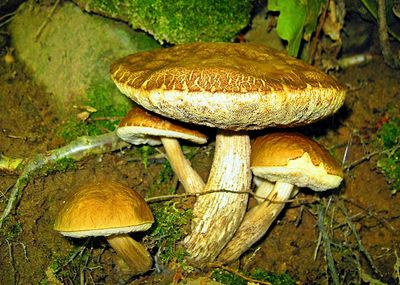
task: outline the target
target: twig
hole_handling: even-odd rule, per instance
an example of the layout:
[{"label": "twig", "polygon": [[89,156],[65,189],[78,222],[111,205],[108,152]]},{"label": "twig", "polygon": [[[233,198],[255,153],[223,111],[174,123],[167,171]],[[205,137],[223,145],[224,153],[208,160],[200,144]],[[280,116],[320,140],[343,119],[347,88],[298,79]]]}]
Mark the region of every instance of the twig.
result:
[{"label": "twig", "polygon": [[354,237],[355,237],[359,249],[364,255],[370,264],[375,273],[382,277],[382,275],[379,271],[375,265],[373,260],[370,254],[369,253],[362,244],[360,237],[354,225],[349,218],[349,216],[346,208],[343,203],[342,201],[340,204],[339,202],[339,207],[344,215],[347,224],[351,230]]},{"label": "twig", "polygon": [[10,264],[12,269],[13,275],[12,273],[13,277],[13,281],[12,284],[14,284],[16,279],[16,270],[14,264],[13,250],[12,247],[11,243],[6,239],[6,242],[8,246],[10,260]]},{"label": "twig", "polygon": [[0,22],[0,27],[4,26],[5,25],[13,20],[13,17],[12,17],[8,19],[1,23]]},{"label": "twig", "polygon": [[317,244],[314,251],[313,260],[315,261],[317,259],[318,253],[321,243],[322,239],[322,235],[320,231],[318,238],[317,243]]},{"label": "twig", "polygon": [[393,54],[391,49],[389,40],[387,23],[386,16],[386,5],[385,0],[378,0],[378,18],[379,34],[379,38],[383,56],[385,61],[390,67],[395,68],[399,68],[400,66],[400,62],[398,58]]},{"label": "twig", "polygon": [[273,284],[267,281],[263,281],[251,278],[252,277],[248,277],[234,269],[217,263],[209,263],[208,266],[214,268],[219,268],[229,272],[240,277],[241,278],[247,281],[258,284],[272,285]]},{"label": "twig", "polygon": [[374,212],[370,210],[366,207],[356,202],[351,199],[341,196],[340,198],[345,201],[350,203],[360,209],[364,211],[370,216],[377,220],[379,224],[384,225],[388,230],[392,232],[392,234],[396,235],[397,233],[396,229],[385,219],[377,216]]},{"label": "twig", "polygon": [[124,117],[117,116],[113,116],[115,117],[102,117],[90,118],[89,121],[91,120],[94,121],[115,121],[120,120]]},{"label": "twig", "polygon": [[326,18],[327,13],[329,5],[329,1],[331,0],[326,0],[325,7],[325,8],[321,15],[319,19],[319,23],[312,41],[311,48],[309,49],[309,53],[308,53],[306,62],[312,64],[314,58],[315,52],[319,38],[319,36]]},{"label": "twig", "polygon": [[[377,12],[371,4],[370,6],[370,1],[372,4],[372,1],[366,0],[360,0],[367,9],[370,14],[377,20],[378,18]],[[387,27],[388,33],[396,40],[400,42],[400,38],[394,31],[389,28],[391,27]]]},{"label": "twig", "polygon": [[44,29],[46,25],[47,25],[55,11],[60,2],[60,0],[56,0],[56,1],[51,10],[49,14],[46,19],[39,28],[36,34],[35,35],[35,39],[38,39],[40,35]]},{"label": "twig", "polygon": [[373,152],[364,156],[357,160],[351,163],[344,166],[344,170],[349,170],[354,167],[364,162],[365,161],[369,161],[373,156],[377,155],[382,152],[374,151],[376,152]]},{"label": "twig", "polygon": [[1,24],[1,20],[2,22],[5,18],[14,16],[16,13],[17,12],[12,12],[7,14],[6,14],[0,17],[0,22]]},{"label": "twig", "polygon": [[[164,195],[147,198],[145,198],[146,202],[149,203],[154,203],[161,202],[177,198],[182,198],[197,197],[214,193],[224,192],[228,193],[241,194],[248,194],[253,196],[257,196],[256,195],[253,191],[234,191],[226,189],[221,189],[217,190],[213,190],[197,193],[184,193],[180,194]],[[279,204],[290,203],[294,201],[294,199],[287,200],[283,201],[277,201],[268,199],[264,199],[272,203]]]},{"label": "twig", "polygon": [[12,189],[9,199],[0,219],[0,228],[1,228],[5,220],[12,210],[18,203],[22,195],[22,191],[27,185],[31,179],[40,174],[47,174],[61,159],[73,159],[74,161],[78,161],[90,155],[111,152],[127,146],[128,144],[118,138],[115,132],[112,132],[94,137],[87,136],[81,137],[73,141],[67,145],[58,149],[52,150],[45,153],[36,155],[26,162],[20,175]]}]

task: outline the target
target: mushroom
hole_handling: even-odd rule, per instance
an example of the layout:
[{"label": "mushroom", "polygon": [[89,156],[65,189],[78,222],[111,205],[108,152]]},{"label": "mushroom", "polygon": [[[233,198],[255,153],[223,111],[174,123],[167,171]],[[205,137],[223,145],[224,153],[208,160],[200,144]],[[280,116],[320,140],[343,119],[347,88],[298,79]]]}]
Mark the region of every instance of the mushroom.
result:
[{"label": "mushroom", "polygon": [[203,144],[207,142],[207,137],[199,131],[192,130],[187,126],[180,122],[176,122],[149,112],[138,106],[134,106],[121,121],[117,129],[117,135],[122,139],[128,142],[136,145],[143,144],[157,145],[162,143],[165,149],[167,157],[175,174],[177,175],[179,180],[182,184],[186,192],[191,193],[201,192],[205,184],[199,174],[192,168],[190,163],[186,158],[181,149],[178,139],[184,139],[199,144]]},{"label": "mushroom", "polygon": [[152,265],[152,259],[145,247],[128,235],[128,233],[145,231],[149,229],[154,221],[151,211],[144,199],[135,191],[119,183],[105,180],[100,180],[80,187],[66,200],[55,221],[54,229],[65,236],[77,238],[92,236],[105,236],[110,245],[125,262],[129,265],[132,274],[137,274],[144,273],[151,269]]},{"label": "mushroom", "polygon": [[199,265],[213,260],[232,237],[240,224],[245,213],[248,196],[251,181],[250,162],[250,142],[247,131],[261,129],[274,126],[291,126],[307,124],[336,112],[344,102],[345,90],[336,80],[315,68],[276,50],[257,44],[209,43],[192,43],[169,48],[137,53],[121,59],[112,64],[110,71],[113,79],[120,91],[145,108],[158,114],[184,122],[218,128],[213,164],[204,191],[221,190],[198,198],[194,206],[194,215],[191,234],[185,238],[183,242],[189,255],[189,260]]},{"label": "mushroom", "polygon": [[341,167],[328,152],[328,151],[316,142],[299,133],[281,132],[277,132],[258,137],[252,142],[251,167],[253,174],[268,181],[276,182],[274,187],[270,193],[267,200],[251,209],[246,214],[242,223],[236,233],[223,250],[217,259],[223,263],[227,263],[237,259],[266,233],[272,223],[284,207],[286,201],[292,195],[294,187],[307,187],[317,191],[323,191],[335,188],[339,186],[343,178],[343,173]]}]

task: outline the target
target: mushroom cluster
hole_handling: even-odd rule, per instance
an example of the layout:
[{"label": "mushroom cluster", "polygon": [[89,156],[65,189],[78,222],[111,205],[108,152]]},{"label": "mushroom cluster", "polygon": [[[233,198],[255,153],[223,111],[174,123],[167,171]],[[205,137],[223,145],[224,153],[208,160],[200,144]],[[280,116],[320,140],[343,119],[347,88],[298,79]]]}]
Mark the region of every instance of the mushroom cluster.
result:
[{"label": "mushroom cluster", "polygon": [[255,44],[209,43],[192,43],[173,47],[134,54],[121,59],[112,64],[110,71],[113,79],[120,91],[146,109],[165,117],[183,122],[217,128],[215,152],[210,175],[204,188],[193,192],[206,191],[214,192],[199,197],[194,206],[194,217],[192,223],[192,233],[183,240],[191,261],[200,265],[214,260],[236,232],[245,214],[251,182],[250,159],[250,140],[247,130],[258,130],[270,127],[290,127],[312,123],[334,113],[342,106],[345,96],[345,88],[332,77],[301,61],[263,45]]},{"label": "mushroom cluster", "polygon": [[266,233],[272,223],[284,207],[286,201],[292,195],[294,187],[307,187],[316,191],[324,191],[330,189],[337,188],[340,184],[343,178],[343,173],[341,167],[328,152],[328,151],[315,141],[299,133],[281,132],[277,132],[261,136],[256,138],[252,144],[251,167],[253,174],[257,177],[264,179],[266,184],[270,186],[270,182],[275,182],[274,187],[270,188],[267,199],[247,212],[239,228],[233,237],[222,251],[218,258],[220,262],[227,263],[237,259]]}]

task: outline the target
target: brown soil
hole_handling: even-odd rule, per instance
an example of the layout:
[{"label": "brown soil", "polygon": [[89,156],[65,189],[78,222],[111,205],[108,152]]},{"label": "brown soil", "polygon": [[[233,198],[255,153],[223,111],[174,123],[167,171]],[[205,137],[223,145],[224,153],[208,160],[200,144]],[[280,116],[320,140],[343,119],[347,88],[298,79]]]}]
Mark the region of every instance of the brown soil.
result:
[{"label": "brown soil", "polygon": [[[81,256],[87,256],[95,266],[87,267],[71,262],[72,274],[83,275],[87,284],[138,284],[142,283],[165,284],[170,283],[175,272],[166,270],[161,273],[154,273],[129,282],[120,265],[119,259],[103,239],[80,241],[65,238],[52,229],[54,219],[63,201],[72,189],[89,180],[105,177],[119,181],[137,190],[144,196],[159,173],[162,161],[152,161],[147,169],[131,149],[82,160],[76,169],[33,179],[24,190],[22,198],[15,213],[9,218],[0,236],[0,284],[55,284],[48,267],[56,261],[66,257],[71,251],[85,245],[88,250],[77,252]],[[400,237],[397,231],[400,227],[400,195],[392,195],[382,174],[377,169],[375,156],[346,172],[345,184],[340,190],[335,192],[327,213],[334,219],[329,230],[335,246],[333,252],[339,274],[346,284],[363,284],[358,278],[356,259],[367,275],[394,285],[395,251],[400,255]],[[301,129],[309,135],[315,135],[324,145],[333,150],[339,160],[343,156],[346,146],[351,141],[347,161],[352,162],[362,157],[371,149],[367,142],[374,136],[389,107],[395,106],[399,111],[400,94],[398,90],[400,79],[400,72],[388,68],[378,56],[369,65],[349,68],[337,74],[340,80],[349,86],[350,90],[345,107],[335,116],[315,125]],[[329,277],[323,246],[319,246],[314,260],[319,234],[317,220],[321,205],[326,207],[330,194],[317,195],[305,190],[299,194],[297,199],[289,206],[266,236],[236,263],[232,267],[238,266],[249,271],[258,268],[273,272],[287,272],[303,284],[325,284]],[[29,157],[36,153],[62,146],[64,142],[55,131],[60,122],[54,115],[46,99],[51,95],[35,84],[18,61],[9,65],[1,58],[0,65],[0,150],[3,154],[15,157]],[[18,176],[14,174],[0,174],[0,210],[7,202],[8,190],[15,182]],[[212,158],[212,152],[201,150],[192,161],[194,167],[206,177]],[[346,208],[363,246],[372,258],[376,267],[376,273],[357,245],[357,241],[346,221],[341,207]],[[72,284],[72,277],[65,277],[64,284]],[[200,276],[208,275],[206,271],[194,273]],[[164,193],[168,185],[164,186],[158,193]]]}]

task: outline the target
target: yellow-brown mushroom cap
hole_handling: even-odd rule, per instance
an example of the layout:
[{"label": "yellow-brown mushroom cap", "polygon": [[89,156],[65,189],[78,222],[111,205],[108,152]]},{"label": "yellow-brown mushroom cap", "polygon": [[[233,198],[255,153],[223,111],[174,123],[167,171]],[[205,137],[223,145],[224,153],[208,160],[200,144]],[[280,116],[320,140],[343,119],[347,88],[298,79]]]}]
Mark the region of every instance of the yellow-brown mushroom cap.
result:
[{"label": "yellow-brown mushroom cap", "polygon": [[310,123],[334,113],[343,104],[345,97],[345,88],[332,77],[317,69],[301,61],[263,45],[253,44],[211,43],[192,43],[154,51],[137,53],[121,59],[112,64],[110,72],[115,83],[123,93],[147,109],[167,117],[186,122],[233,130],[260,129],[272,126],[292,126]]},{"label": "yellow-brown mushroom cap", "polygon": [[101,180],[87,184],[79,188],[66,200],[55,221],[54,229],[66,236],[76,237],[95,236],[103,236],[140,231],[144,231],[150,228],[154,220],[153,216],[150,209],[144,199],[135,191],[120,183],[105,180]]},{"label": "yellow-brown mushroom cap", "polygon": [[277,132],[258,137],[252,142],[251,169],[255,175],[271,181],[280,181],[287,182],[302,187],[308,187],[317,191],[321,191],[338,187],[343,178],[343,173],[341,167],[337,161],[330,155],[328,151],[315,141],[299,133],[283,132]]},{"label": "yellow-brown mushroom cap", "polygon": [[192,125],[193,128],[182,123],[177,121],[173,121],[164,117],[160,117],[159,115],[153,114],[138,106],[134,106],[121,121],[117,129],[117,135],[124,140],[134,144],[139,144],[148,143],[152,145],[161,144],[161,142],[157,137],[164,137],[188,140],[195,143],[202,144],[207,143],[207,136],[200,132],[194,129],[198,127]]}]

